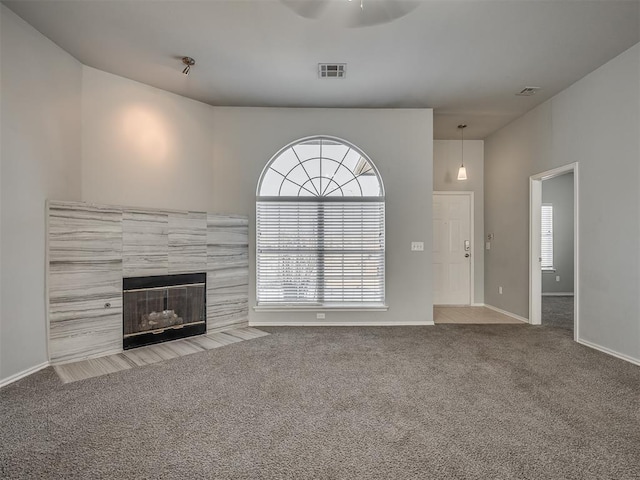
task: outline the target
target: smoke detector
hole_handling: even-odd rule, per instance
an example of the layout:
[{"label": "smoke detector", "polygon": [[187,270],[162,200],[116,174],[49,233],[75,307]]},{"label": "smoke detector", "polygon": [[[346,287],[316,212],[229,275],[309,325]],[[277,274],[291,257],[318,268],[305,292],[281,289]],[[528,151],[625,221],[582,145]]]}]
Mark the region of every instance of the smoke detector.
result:
[{"label": "smoke detector", "polygon": [[318,72],[319,78],[346,78],[346,63],[319,63],[318,66]]},{"label": "smoke detector", "polygon": [[536,94],[541,88],[539,87],[525,87],[519,92],[514,95],[519,96],[532,96]]}]

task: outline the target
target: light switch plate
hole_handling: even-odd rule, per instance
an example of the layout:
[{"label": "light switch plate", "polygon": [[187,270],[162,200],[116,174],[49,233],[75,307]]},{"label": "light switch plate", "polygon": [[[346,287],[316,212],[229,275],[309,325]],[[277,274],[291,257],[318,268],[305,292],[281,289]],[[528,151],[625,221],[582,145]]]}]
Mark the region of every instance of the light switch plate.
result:
[{"label": "light switch plate", "polygon": [[491,244],[490,242],[486,242],[486,250],[490,250],[491,248]]},{"label": "light switch plate", "polygon": [[424,251],[424,242],[411,242],[411,251]]}]

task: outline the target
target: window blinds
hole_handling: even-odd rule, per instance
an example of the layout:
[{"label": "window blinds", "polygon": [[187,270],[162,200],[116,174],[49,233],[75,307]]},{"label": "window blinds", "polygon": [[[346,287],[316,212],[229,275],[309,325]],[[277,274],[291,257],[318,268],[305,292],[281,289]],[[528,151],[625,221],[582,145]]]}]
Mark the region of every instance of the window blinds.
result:
[{"label": "window blinds", "polygon": [[553,269],[553,205],[542,205],[541,214],[541,269]]},{"label": "window blinds", "polygon": [[372,201],[325,201],[257,201],[257,293],[259,305],[318,305],[355,306],[380,305],[384,303],[385,207],[383,198]]}]

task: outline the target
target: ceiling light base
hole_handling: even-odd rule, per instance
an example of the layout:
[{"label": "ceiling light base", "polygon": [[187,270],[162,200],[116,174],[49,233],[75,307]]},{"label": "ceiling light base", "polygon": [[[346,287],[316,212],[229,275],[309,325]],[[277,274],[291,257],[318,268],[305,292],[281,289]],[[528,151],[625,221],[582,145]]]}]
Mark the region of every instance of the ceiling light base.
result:
[{"label": "ceiling light base", "polygon": [[196,63],[194,59],[190,57],[183,57],[182,59],[182,63],[186,65],[182,72],[185,75],[189,75],[192,66]]}]

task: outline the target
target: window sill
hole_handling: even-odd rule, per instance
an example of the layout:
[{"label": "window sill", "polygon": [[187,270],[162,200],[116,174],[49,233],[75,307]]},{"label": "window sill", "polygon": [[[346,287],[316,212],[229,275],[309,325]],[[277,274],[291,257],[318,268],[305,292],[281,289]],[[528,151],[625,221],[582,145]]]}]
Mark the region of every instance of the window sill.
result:
[{"label": "window sill", "polygon": [[556,269],[552,267],[553,268],[542,268],[542,273],[555,273],[556,271]]},{"label": "window sill", "polygon": [[377,311],[387,311],[390,307],[387,305],[378,305],[362,306],[356,305],[352,306],[336,305],[298,306],[300,305],[278,305],[262,306],[258,305],[253,307],[254,312],[312,312],[335,311],[341,312],[342,311],[364,312]]}]

